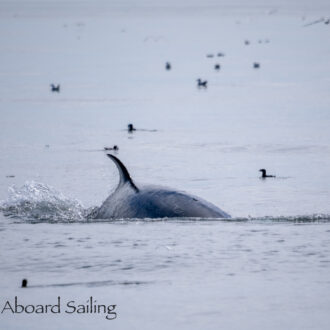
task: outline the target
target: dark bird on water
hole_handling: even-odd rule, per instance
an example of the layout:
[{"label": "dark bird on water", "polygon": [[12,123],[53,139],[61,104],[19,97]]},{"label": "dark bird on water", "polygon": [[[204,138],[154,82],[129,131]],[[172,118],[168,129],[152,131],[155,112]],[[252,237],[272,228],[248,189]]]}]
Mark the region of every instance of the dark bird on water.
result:
[{"label": "dark bird on water", "polygon": [[136,130],[136,128],[134,128],[133,124],[128,124],[128,132],[132,132]]},{"label": "dark bird on water", "polygon": [[220,64],[215,64],[214,69],[216,70],[220,70]]},{"label": "dark bird on water", "polygon": [[260,68],[260,64],[256,62],[253,64],[253,68],[256,69]]},{"label": "dark bird on water", "polygon": [[27,279],[23,279],[22,282],[21,286],[22,288],[26,288],[27,286]]},{"label": "dark bird on water", "polygon": [[202,87],[206,88],[207,87],[207,83],[209,82],[205,81],[207,80],[203,81],[199,78],[198,80],[197,78],[197,85],[198,87]]},{"label": "dark bird on water", "polygon": [[168,62],[167,61],[165,66],[166,70],[171,70],[171,64]]},{"label": "dark bird on water", "polygon": [[258,171],[262,172],[261,178],[263,178],[272,177],[273,178],[277,176],[272,175],[268,175],[266,174],[266,170],[265,169],[261,169]]},{"label": "dark bird on water", "polygon": [[319,23],[324,22],[324,24],[328,25],[330,23],[330,19],[326,19],[322,17],[322,18],[319,19],[312,22],[308,23],[304,25],[303,26],[305,27],[313,25]]},{"label": "dark bird on water", "polygon": [[50,85],[51,87],[51,91],[54,92],[58,92],[59,94],[60,90],[60,85],[59,84],[57,85],[52,84]]},{"label": "dark bird on water", "polygon": [[107,151],[112,151],[110,150],[118,151],[119,149],[120,148],[116,145],[112,146],[114,147],[104,147],[104,150]]}]

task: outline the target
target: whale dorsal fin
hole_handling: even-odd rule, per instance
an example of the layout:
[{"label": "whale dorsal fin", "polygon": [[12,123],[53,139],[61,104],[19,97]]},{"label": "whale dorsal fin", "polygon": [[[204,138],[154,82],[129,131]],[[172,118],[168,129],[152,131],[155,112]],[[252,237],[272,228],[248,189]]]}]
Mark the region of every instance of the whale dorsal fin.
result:
[{"label": "whale dorsal fin", "polygon": [[120,177],[120,179],[118,187],[120,187],[127,183],[137,192],[139,192],[139,190],[134,183],[129,174],[129,173],[123,163],[116,157],[110,154],[107,154],[108,157],[113,160],[117,167],[119,171]]}]

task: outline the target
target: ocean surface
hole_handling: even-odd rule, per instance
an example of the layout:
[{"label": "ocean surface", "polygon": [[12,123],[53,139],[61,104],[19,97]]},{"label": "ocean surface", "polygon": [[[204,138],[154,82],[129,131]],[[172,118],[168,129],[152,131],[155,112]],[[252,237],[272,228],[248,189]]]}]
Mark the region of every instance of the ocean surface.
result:
[{"label": "ocean surface", "polygon": [[[204,1],[60,1],[0,0],[0,329],[7,329],[252,329],[330,329],[330,288],[330,40],[330,4],[326,1]],[[118,170],[103,149],[114,145],[120,148],[114,154],[125,164],[135,182],[163,185],[186,191],[210,201],[231,215],[229,220],[193,219],[142,219],[98,220],[88,216],[118,186]],[[60,296],[62,313],[15,314],[3,309],[7,301],[14,303],[16,296],[20,304],[56,304]],[[95,304],[116,305],[117,319],[108,321],[105,313],[64,313],[67,301],[88,305],[91,296]],[[260,179],[261,167],[277,177]],[[208,81],[208,88],[197,88],[197,78]],[[50,92],[51,83],[60,84],[60,93]],[[28,288],[20,288],[23,277],[28,279]],[[138,129],[132,133],[127,132],[129,122]],[[165,70],[165,63],[170,62],[173,69]],[[215,64],[220,64],[220,71],[214,69]]]}]

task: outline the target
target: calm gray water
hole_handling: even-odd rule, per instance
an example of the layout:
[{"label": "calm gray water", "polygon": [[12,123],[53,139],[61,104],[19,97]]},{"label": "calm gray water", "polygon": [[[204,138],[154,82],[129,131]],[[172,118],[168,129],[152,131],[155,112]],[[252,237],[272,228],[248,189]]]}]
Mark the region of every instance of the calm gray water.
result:
[{"label": "calm gray water", "polygon": [[[0,308],[17,296],[22,304],[55,304],[59,295],[64,306],[70,299],[84,305],[91,296],[101,304],[116,304],[117,319],[109,322],[103,314],[12,314],[6,311],[0,315],[0,327],[6,329],[174,329],[329,329],[330,215],[330,111],[329,25],[321,22],[304,27],[330,13],[329,5],[323,0],[311,5],[308,1],[252,3],[243,0],[232,3],[208,1],[202,6],[195,2],[102,2],[32,2],[19,0],[12,2],[0,2],[0,115]],[[215,204],[233,216],[233,220],[177,219],[99,221],[88,218],[87,214],[114,190],[118,181],[118,171],[102,149],[115,144],[120,147],[116,155],[122,160],[136,182],[166,185],[195,194]],[[265,168],[277,178],[260,180],[259,168]],[[196,78],[208,79],[207,90],[196,88]],[[49,83],[61,84],[61,93],[51,93]],[[127,124],[132,122],[139,130],[131,134],[126,131]],[[28,278],[28,289],[20,289],[21,278]],[[165,71],[166,60],[172,63],[172,70]],[[213,69],[216,63],[222,65],[219,73]],[[260,63],[260,69],[253,69],[253,62]]]}]

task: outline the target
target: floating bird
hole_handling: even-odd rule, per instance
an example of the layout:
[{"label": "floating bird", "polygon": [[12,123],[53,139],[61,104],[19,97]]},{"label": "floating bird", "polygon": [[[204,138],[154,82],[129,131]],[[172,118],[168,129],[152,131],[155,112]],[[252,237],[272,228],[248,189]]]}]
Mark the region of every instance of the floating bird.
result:
[{"label": "floating bird", "polygon": [[220,64],[215,64],[214,69],[216,70],[220,70]]},{"label": "floating bird", "polygon": [[256,62],[253,64],[253,68],[256,69],[260,68],[260,64]]},{"label": "floating bird", "polygon": [[133,125],[134,124],[128,124],[128,132],[132,132],[136,130]]},{"label": "floating bird", "polygon": [[119,149],[120,148],[116,145],[112,146],[114,147],[104,147],[104,150],[107,151],[112,151],[110,150],[118,151]]},{"label": "floating bird", "polygon": [[324,24],[328,24],[330,23],[330,19],[320,18],[320,19],[313,21],[302,26],[305,27],[309,26],[319,23],[324,22]]},{"label": "floating bird", "polygon": [[51,86],[51,91],[54,92],[58,92],[59,94],[60,90],[60,86],[59,83],[56,87],[54,84],[49,85]]},{"label": "floating bird", "polygon": [[22,282],[21,286],[22,288],[26,288],[27,286],[27,279],[23,279]]},{"label": "floating bird", "polygon": [[168,62],[167,61],[165,66],[166,70],[171,70],[171,64]]},{"label": "floating bird", "polygon": [[219,52],[217,55],[219,57],[224,57],[225,56],[224,53]]},{"label": "floating bird", "polygon": [[207,80],[203,81],[199,78],[198,80],[197,78],[197,85],[198,87],[202,87],[206,88],[207,87],[207,83],[209,82],[205,81]]},{"label": "floating bird", "polygon": [[245,45],[249,45],[250,43],[250,41],[249,40],[245,40],[244,43]]},{"label": "floating bird", "polygon": [[258,170],[263,173],[262,174],[261,178],[263,178],[272,177],[273,178],[277,176],[272,175],[268,175],[267,176],[266,171],[267,170],[263,169]]},{"label": "floating bird", "polygon": [[215,56],[212,54],[207,54],[206,57],[209,58],[213,58]]}]

